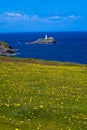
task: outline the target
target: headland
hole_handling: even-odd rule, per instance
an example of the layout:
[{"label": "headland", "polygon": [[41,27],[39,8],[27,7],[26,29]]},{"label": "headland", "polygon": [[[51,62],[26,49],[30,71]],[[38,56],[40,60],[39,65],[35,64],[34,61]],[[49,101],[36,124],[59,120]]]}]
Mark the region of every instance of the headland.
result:
[{"label": "headland", "polygon": [[0,55],[10,55],[15,54],[15,52],[13,48],[7,43],[2,41],[0,41]]}]

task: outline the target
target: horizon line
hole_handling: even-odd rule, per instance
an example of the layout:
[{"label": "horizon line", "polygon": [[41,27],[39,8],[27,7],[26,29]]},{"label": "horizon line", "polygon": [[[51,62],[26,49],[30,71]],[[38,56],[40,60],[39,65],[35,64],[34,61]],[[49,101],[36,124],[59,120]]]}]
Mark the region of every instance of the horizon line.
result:
[{"label": "horizon line", "polygon": [[0,32],[1,33],[42,33],[49,32],[47,33],[54,32],[87,32],[87,30],[78,30],[68,31],[64,30],[66,31],[19,31],[7,32]]}]

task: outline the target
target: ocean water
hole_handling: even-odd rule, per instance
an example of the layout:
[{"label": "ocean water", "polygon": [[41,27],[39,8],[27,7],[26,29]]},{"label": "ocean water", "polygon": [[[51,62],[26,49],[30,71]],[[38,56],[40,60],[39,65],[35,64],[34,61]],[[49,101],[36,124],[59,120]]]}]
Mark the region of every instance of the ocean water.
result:
[{"label": "ocean water", "polygon": [[[74,62],[78,63],[87,64],[87,32],[33,32],[31,33],[0,33],[0,41],[4,41],[9,43],[16,51],[16,53],[15,57],[28,58],[32,58],[48,60],[52,60],[64,62]],[[55,44],[30,44],[28,43],[36,40],[38,40],[37,39],[45,36],[47,33],[48,37],[54,37],[57,41],[57,43]]]}]

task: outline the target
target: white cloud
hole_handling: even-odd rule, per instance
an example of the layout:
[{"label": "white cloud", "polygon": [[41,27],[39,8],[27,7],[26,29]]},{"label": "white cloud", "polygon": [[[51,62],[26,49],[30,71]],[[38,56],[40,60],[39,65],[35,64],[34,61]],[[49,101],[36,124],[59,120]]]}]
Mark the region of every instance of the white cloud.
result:
[{"label": "white cloud", "polygon": [[9,21],[13,22],[17,22],[20,21],[29,20],[29,16],[26,14],[19,13],[11,12],[4,12],[4,13],[0,15],[0,18],[2,22],[11,22]]},{"label": "white cloud", "polygon": [[73,15],[71,15],[67,17],[71,18],[75,18],[77,16]]},{"label": "white cloud", "polygon": [[10,17],[21,17],[22,15],[23,14],[11,12],[5,12],[4,15]]},{"label": "white cloud", "polygon": [[72,28],[70,27],[74,27],[72,25],[78,26],[77,25],[79,22],[83,17],[77,15],[77,16],[73,14],[65,16],[66,15],[52,14],[54,15],[44,16],[43,17],[36,14],[32,15],[27,14],[18,12],[5,12],[2,14],[0,14],[0,30],[8,30],[6,31],[11,30],[9,31],[23,30],[27,31],[32,30],[45,30],[47,28],[48,30],[63,29],[68,27]]},{"label": "white cloud", "polygon": [[50,20],[57,20],[61,18],[61,16],[52,16],[47,18]]},{"label": "white cloud", "polygon": [[77,20],[81,18],[81,16],[77,16],[77,15],[72,14],[68,16],[63,19],[72,20]]},{"label": "white cloud", "polygon": [[43,24],[44,23],[48,23],[46,24],[51,23],[61,23],[62,21],[62,25],[64,21],[69,22],[67,21],[72,21],[77,20],[81,18],[80,16],[75,16],[77,15],[72,14],[68,16],[55,15],[46,17],[45,15],[45,17],[41,17],[36,14],[37,15],[33,15],[31,16],[27,14],[16,12],[5,12],[2,14],[0,14],[0,23],[4,23],[2,22],[12,24],[16,23],[15,24],[17,23],[22,24],[20,23],[24,24],[27,23],[28,24],[39,23]]}]

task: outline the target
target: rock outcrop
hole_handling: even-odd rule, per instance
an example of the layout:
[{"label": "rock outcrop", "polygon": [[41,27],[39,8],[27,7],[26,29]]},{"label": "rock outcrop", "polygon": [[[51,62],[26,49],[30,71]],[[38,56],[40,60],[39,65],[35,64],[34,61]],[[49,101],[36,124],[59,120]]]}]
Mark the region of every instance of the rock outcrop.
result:
[{"label": "rock outcrop", "polygon": [[46,34],[45,38],[40,38],[33,42],[30,43],[37,44],[47,44],[52,43],[50,44],[54,43],[53,44],[57,42],[53,37],[47,37],[47,36]]},{"label": "rock outcrop", "polygon": [[10,46],[9,47],[8,43],[1,41],[0,42],[0,55],[10,55],[15,54],[15,53],[14,49]]}]

